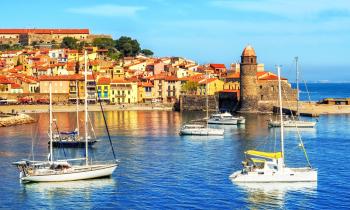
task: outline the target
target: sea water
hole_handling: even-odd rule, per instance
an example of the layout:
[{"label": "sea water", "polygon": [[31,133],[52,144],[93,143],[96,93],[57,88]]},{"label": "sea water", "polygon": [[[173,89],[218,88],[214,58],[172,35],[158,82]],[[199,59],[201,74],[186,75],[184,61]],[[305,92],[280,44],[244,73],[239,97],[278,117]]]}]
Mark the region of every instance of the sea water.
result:
[{"label": "sea water", "polygon": [[[279,130],[269,129],[266,124],[272,115],[246,115],[246,126],[216,126],[225,128],[225,135],[221,137],[178,136],[182,123],[204,117],[206,113],[198,112],[137,111],[105,112],[117,158],[121,163],[111,178],[59,183],[38,183],[24,184],[19,181],[19,173],[11,163],[26,158],[38,160],[47,159],[48,147],[47,140],[48,114],[37,114],[38,123],[5,128],[0,128],[0,208],[13,209],[27,208],[32,209],[102,209],[106,208],[125,209],[278,209],[344,209],[350,207],[350,163],[349,159],[350,135],[350,115],[327,115],[319,117],[316,128],[300,130],[312,167],[318,168],[318,181],[317,185],[307,184],[274,184],[246,186],[237,185],[229,180],[230,173],[242,169],[241,162],[244,158],[244,151],[250,149],[258,149],[270,151],[279,149]],[[101,112],[90,113],[96,135],[100,141],[89,151],[94,160],[113,160]],[[295,129],[285,129],[286,163],[290,166],[306,166],[306,160],[299,146],[298,135]],[[75,129],[75,113],[54,113],[60,131]],[[55,157],[63,158],[84,157],[84,149],[67,149],[54,149]],[[84,117],[81,112],[80,121],[82,126]]]}]

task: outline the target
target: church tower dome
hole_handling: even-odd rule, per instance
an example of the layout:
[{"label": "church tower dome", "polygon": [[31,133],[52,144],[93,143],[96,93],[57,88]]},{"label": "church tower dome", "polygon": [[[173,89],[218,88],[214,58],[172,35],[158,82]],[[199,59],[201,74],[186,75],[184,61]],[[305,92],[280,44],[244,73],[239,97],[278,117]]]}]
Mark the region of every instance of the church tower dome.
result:
[{"label": "church tower dome", "polygon": [[255,50],[254,49],[251,45],[247,45],[244,49],[242,53],[242,56],[256,56]]}]

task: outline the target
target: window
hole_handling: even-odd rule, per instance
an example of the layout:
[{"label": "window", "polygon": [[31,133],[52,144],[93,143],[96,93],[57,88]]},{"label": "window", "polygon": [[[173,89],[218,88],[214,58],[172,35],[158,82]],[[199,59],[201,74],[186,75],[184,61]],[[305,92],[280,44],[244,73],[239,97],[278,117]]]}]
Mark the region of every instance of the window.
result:
[{"label": "window", "polygon": [[263,100],[263,95],[261,95],[261,100]]},{"label": "window", "polygon": [[130,95],[130,91],[128,91],[128,95]]}]

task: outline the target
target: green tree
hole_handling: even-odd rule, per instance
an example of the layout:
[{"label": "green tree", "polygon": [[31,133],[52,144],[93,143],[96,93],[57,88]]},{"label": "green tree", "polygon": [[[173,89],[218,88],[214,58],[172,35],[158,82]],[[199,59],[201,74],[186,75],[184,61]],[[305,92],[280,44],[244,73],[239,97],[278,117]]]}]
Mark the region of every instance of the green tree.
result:
[{"label": "green tree", "polygon": [[191,81],[187,81],[186,83],[182,85],[182,88],[181,88],[183,92],[191,94],[193,94],[197,91],[198,83],[196,82]]},{"label": "green tree", "polygon": [[118,40],[114,41],[117,43],[115,45],[117,49],[124,57],[127,56],[136,56],[141,50],[140,45],[136,39],[133,39],[129,37],[123,36],[121,36]]},{"label": "green tree", "polygon": [[110,38],[95,38],[92,43],[92,45],[97,47],[101,49],[109,49],[107,50],[114,48],[115,48],[116,43],[115,40],[114,40]]},{"label": "green tree", "polygon": [[77,49],[78,45],[77,43],[78,41],[77,39],[70,37],[64,37],[61,44],[61,48]]},{"label": "green tree", "polygon": [[152,51],[148,49],[142,49],[141,52],[142,54],[148,57],[152,56],[154,54],[153,51]]}]

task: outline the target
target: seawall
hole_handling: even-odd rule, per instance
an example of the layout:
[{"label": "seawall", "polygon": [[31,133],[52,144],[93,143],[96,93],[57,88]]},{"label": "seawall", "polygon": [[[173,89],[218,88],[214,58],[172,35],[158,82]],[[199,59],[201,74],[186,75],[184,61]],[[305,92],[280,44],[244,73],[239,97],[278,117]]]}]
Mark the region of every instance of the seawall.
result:
[{"label": "seawall", "polygon": [[31,123],[35,122],[34,118],[26,114],[19,114],[15,115],[9,114],[1,114],[0,119],[0,127],[4,127],[18,125]]}]

